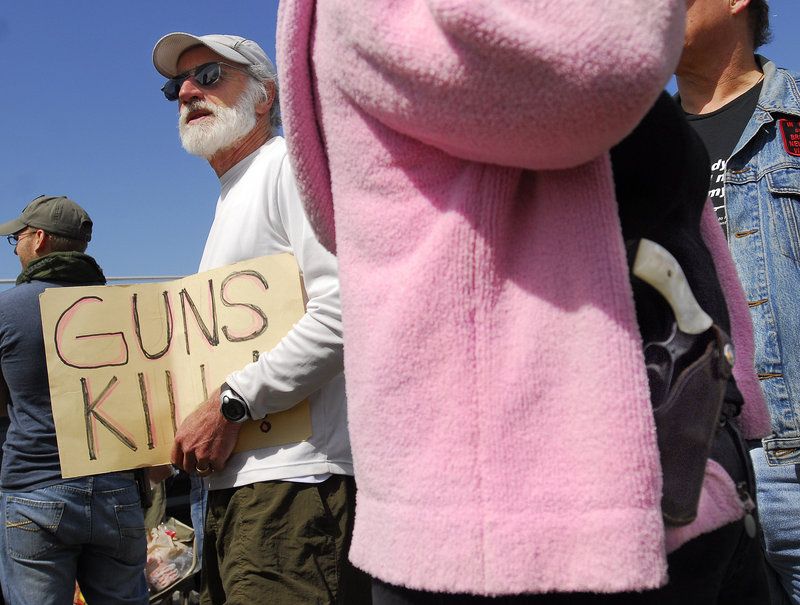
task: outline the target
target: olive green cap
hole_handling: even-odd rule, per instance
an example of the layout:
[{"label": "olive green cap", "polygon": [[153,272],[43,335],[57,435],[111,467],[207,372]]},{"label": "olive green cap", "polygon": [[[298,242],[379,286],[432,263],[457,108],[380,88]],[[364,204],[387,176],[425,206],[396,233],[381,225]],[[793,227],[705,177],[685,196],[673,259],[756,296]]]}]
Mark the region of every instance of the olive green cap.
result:
[{"label": "olive green cap", "polygon": [[27,227],[44,230],[45,232],[86,242],[91,240],[92,227],[93,223],[88,214],[80,205],[64,196],[56,197],[42,195],[33,200],[22,212],[19,217],[0,226],[0,235],[8,235],[16,233]]}]

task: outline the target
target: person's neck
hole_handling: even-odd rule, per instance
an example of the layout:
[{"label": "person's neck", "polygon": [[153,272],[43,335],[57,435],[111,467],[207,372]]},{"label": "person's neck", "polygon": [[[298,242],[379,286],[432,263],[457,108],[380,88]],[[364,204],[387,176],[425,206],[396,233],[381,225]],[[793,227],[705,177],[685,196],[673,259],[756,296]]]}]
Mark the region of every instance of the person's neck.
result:
[{"label": "person's neck", "polygon": [[264,128],[263,124],[258,124],[253,130],[238,141],[234,147],[219,152],[213,156],[208,160],[219,179],[230,169],[263,145],[271,138],[271,133],[268,127]]},{"label": "person's neck", "polygon": [[706,114],[718,110],[756,85],[763,77],[763,73],[752,51],[745,53],[733,53],[729,61],[715,65],[707,59],[701,60],[696,67],[682,65],[676,73],[676,81],[682,107],[687,112],[693,114]]}]

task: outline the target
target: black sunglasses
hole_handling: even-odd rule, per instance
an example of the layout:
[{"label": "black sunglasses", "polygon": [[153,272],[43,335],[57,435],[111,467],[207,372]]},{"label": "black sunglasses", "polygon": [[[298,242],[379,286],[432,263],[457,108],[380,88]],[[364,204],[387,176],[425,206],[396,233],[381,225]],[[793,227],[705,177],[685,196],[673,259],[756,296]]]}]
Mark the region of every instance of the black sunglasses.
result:
[{"label": "black sunglasses", "polygon": [[164,94],[167,100],[174,101],[179,98],[179,92],[183,84],[188,78],[192,77],[197,85],[204,88],[209,88],[214,86],[218,82],[222,75],[222,66],[239,71],[251,76],[250,72],[243,68],[232,65],[222,62],[209,62],[182,73],[168,80],[161,90]]}]

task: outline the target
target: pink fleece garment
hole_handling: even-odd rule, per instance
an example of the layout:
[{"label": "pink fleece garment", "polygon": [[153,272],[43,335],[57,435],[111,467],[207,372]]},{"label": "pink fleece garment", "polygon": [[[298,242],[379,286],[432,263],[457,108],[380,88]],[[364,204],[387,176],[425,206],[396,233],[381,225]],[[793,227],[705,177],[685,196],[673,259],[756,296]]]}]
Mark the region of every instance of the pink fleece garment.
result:
[{"label": "pink fleece garment", "polygon": [[660,511],[660,468],[639,333],[635,317],[607,150],[630,132],[662,90],[678,60],[683,36],[683,0],[584,2],[576,0],[325,0],[282,0],[279,13],[278,52],[285,129],[299,187],[320,240],[339,255],[350,427],[358,495],[351,561],[383,581],[418,589],[491,595],[554,591],[613,592],[657,587],[666,581],[666,539]]}]

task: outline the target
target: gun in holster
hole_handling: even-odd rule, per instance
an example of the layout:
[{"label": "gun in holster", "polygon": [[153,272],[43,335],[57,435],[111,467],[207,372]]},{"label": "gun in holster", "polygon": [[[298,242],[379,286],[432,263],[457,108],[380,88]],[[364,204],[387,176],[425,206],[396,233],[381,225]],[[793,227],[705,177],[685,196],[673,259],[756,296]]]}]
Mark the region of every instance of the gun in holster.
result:
[{"label": "gun in holster", "polygon": [[707,461],[718,424],[728,382],[731,376],[734,360],[733,346],[729,337],[700,307],[677,260],[663,247],[649,240],[643,239],[627,243],[632,284],[651,395],[663,476],[662,512],[666,524],[678,526],[687,524],[695,519]]}]

